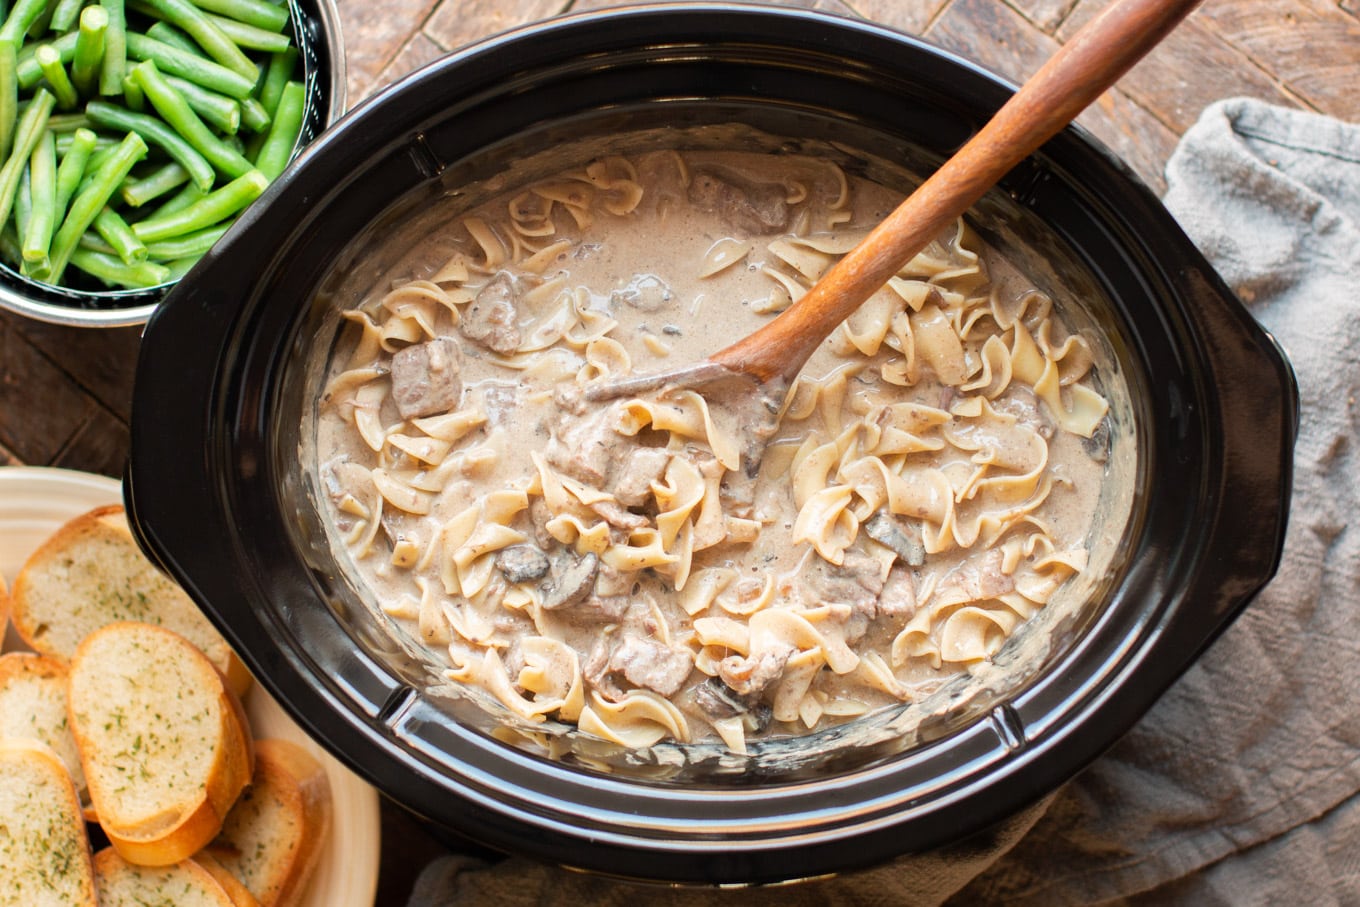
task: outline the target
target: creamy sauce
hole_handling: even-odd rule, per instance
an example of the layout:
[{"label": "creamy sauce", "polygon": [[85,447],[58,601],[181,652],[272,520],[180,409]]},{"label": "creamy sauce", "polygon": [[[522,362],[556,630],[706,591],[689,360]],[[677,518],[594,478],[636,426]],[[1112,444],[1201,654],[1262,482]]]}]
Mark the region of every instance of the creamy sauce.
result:
[{"label": "creamy sauce", "polygon": [[629,747],[717,738],[739,753],[753,737],[803,734],[927,695],[949,679],[984,664],[1086,564],[1109,455],[1104,398],[1093,389],[1093,349],[1021,273],[960,224],[910,263],[816,352],[774,414],[709,393],[709,399],[662,393],[592,405],[581,397],[590,382],[693,363],[768,321],[901,199],[818,158],[707,151],[661,151],[606,159],[506,194],[462,215],[403,259],[398,279],[358,305],[331,365],[315,428],[316,465],[334,535],[349,549],[356,574],[388,617],[413,632],[460,682],[481,689],[528,723],[553,719]]}]

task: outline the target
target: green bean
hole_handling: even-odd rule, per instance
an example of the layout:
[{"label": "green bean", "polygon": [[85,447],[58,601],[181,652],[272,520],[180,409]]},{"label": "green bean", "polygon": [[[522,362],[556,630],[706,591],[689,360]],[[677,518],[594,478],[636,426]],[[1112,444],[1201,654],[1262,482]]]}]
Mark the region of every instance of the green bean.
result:
[{"label": "green bean", "polygon": [[155,21],[146,31],[147,36],[195,56],[206,59],[206,56],[201,49],[187,34],[164,21]]},{"label": "green bean", "polygon": [[128,31],[126,35],[127,55],[139,61],[153,59],[163,73],[176,75],[201,86],[237,99],[249,97],[254,90],[255,76],[246,76],[206,59],[189,54],[133,31]]},{"label": "green bean", "polygon": [[22,43],[23,36],[27,34],[32,25],[40,19],[47,10],[47,0],[19,0],[11,10],[4,23],[0,28],[0,40],[7,40],[11,42],[17,47]]},{"label": "green bean", "polygon": [[81,11],[77,41],[72,60],[72,79],[78,92],[87,96],[93,94],[101,69],[109,18],[106,10],[98,6],[90,6]]},{"label": "green bean", "polygon": [[208,189],[216,179],[212,165],[173,129],[160,120],[146,114],[136,113],[106,102],[90,101],[86,108],[87,115],[98,125],[117,130],[135,131],[147,142],[157,145],[189,172],[193,181],[202,188]]},{"label": "green bean", "polygon": [[159,213],[133,225],[133,231],[145,244],[181,236],[218,223],[242,210],[259,196],[269,184],[267,178],[257,170],[252,170],[219,189],[213,191],[186,208],[164,216]]},{"label": "green bean", "polygon": [[230,177],[239,177],[253,168],[251,162],[214,135],[192,109],[182,95],[167,83],[152,60],[137,65],[130,74],[130,78],[139,84],[152,106],[173,129],[219,171]]},{"label": "green bean", "polygon": [[75,23],[80,12],[84,0],[57,0],[56,4],[51,7],[52,11],[49,26],[52,31],[61,32],[70,31]]},{"label": "green bean", "polygon": [[68,205],[83,177],[89,160],[96,149],[97,138],[94,132],[86,128],[79,128],[73,133],[70,147],[63,155],[57,170],[55,203],[56,217],[63,218]]},{"label": "green bean", "polygon": [[92,230],[87,230],[78,241],[77,248],[92,251],[111,256],[116,256],[116,253],[111,245],[96,233]]},{"label": "green bean", "polygon": [[281,52],[292,46],[290,36],[263,29],[229,18],[209,14],[207,18],[215,24],[240,48],[274,53]]},{"label": "green bean", "polygon": [[[54,131],[56,135],[57,151],[59,156],[64,156],[70,151],[74,144],[73,139],[73,133]],[[101,150],[115,146],[118,142],[107,135],[99,134],[96,138],[96,149]]]},{"label": "green bean", "polygon": [[[44,74],[35,57],[37,48],[44,45],[29,44],[19,49],[17,61],[18,81],[20,89],[34,88],[43,78]],[[79,35],[74,32],[69,32],[45,43],[56,49],[63,64],[71,62]]]},{"label": "green bean", "polygon": [[148,254],[147,248],[132,232],[126,221],[112,208],[105,204],[94,219],[93,226],[98,235],[108,242],[120,259],[126,264],[133,264],[147,260]]},{"label": "green bean", "polygon": [[153,212],[146,219],[167,217],[190,206],[206,196],[206,192],[189,181],[179,192],[163,203]]},{"label": "green bean", "polygon": [[52,13],[56,4],[50,0],[36,19],[30,26],[26,34],[29,39],[34,40],[39,40],[49,29],[49,25]]},{"label": "green bean", "polygon": [[0,225],[8,220],[21,174],[25,168],[34,148],[45,130],[47,120],[55,103],[55,98],[44,89],[39,89],[19,120],[9,158],[0,169]]},{"label": "green bean", "polygon": [[29,219],[22,233],[22,246],[23,266],[27,273],[39,280],[47,280],[51,269],[49,249],[58,215],[56,211],[56,160],[54,135],[48,130],[44,130],[31,155],[29,164],[31,208]]},{"label": "green bean", "polygon": [[79,239],[123,181],[135,163],[146,155],[148,149],[146,143],[137,132],[129,132],[120,143],[115,153],[94,172],[93,178],[79,190],[51,243],[52,282],[59,282]]},{"label": "green bean", "polygon": [[13,41],[0,39],[0,157],[7,155],[14,136],[14,130],[18,115],[18,86],[17,55]]},{"label": "green bean", "polygon": [[44,44],[36,48],[34,58],[40,68],[60,107],[68,110],[75,107],[79,99],[75,89],[66,73],[59,51],[50,45]]},{"label": "green bean", "polygon": [[271,55],[258,95],[260,102],[272,119],[284,87],[291,78],[296,66],[298,53],[295,47],[280,53]]},{"label": "green bean", "polygon": [[261,134],[267,130],[272,120],[270,115],[256,98],[247,98],[240,102],[239,106],[241,126],[254,133]]},{"label": "green bean", "polygon": [[90,122],[83,112],[54,114],[49,117],[47,128],[56,133],[69,133],[81,128],[89,128]]},{"label": "green bean", "polygon": [[284,6],[275,5],[267,0],[194,0],[195,5],[201,9],[227,17],[263,29],[279,32],[287,25],[289,17],[288,9]]},{"label": "green bean", "polygon": [[204,13],[187,0],[134,0],[134,8],[149,10],[150,14],[183,30],[216,62],[246,78],[254,79],[256,72],[255,66],[239,47],[214,23]]},{"label": "green bean", "polygon": [[165,262],[165,266],[169,269],[170,279],[177,281],[183,278],[198,262],[198,258],[189,257]]},{"label": "green bean", "polygon": [[105,37],[105,50],[101,66],[99,93],[105,96],[116,96],[122,93],[122,83],[126,65],[126,22],[125,9],[123,0],[99,0],[108,17],[108,26]]},{"label": "green bean", "polygon": [[[29,168],[25,167],[21,172],[19,182],[15,192],[14,207],[14,218],[18,236],[22,237],[26,231],[31,218],[32,207],[31,186],[31,177]],[[22,262],[22,240],[20,260]]]},{"label": "green bean", "polygon": [[72,250],[69,258],[70,264],[108,284],[133,289],[142,289],[161,285],[171,280],[173,276],[170,268],[157,263],[146,261],[130,264],[125,263],[115,256],[78,247]]},{"label": "green bean", "polygon": [[160,261],[167,261],[177,259],[202,257],[230,228],[231,224],[227,223],[208,227],[179,237],[146,244],[150,256]]},{"label": "green bean", "polygon": [[175,76],[164,75],[165,81],[183,96],[193,110],[207,123],[228,134],[235,134],[242,124],[244,102],[240,103],[233,99]]},{"label": "green bean", "polygon": [[172,161],[154,170],[143,179],[127,179],[120,189],[120,195],[127,204],[133,207],[140,207],[150,201],[178,188],[189,180],[189,174],[180,164]]},{"label": "green bean", "polygon": [[277,178],[288,165],[302,125],[305,95],[303,84],[291,81],[285,88],[265,141],[255,157],[255,166],[271,180]]},{"label": "green bean", "polygon": [[6,223],[0,230],[0,252],[7,261],[17,262],[22,260],[20,245],[14,228],[11,223]]},{"label": "green bean", "polygon": [[140,85],[125,74],[122,83],[124,102],[128,109],[140,113],[145,111],[145,97]]}]

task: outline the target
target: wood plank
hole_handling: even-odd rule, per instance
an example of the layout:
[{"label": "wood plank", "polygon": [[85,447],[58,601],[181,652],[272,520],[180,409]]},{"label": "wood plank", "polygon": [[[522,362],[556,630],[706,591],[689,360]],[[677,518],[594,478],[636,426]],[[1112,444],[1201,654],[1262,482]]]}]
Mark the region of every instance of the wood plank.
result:
[{"label": "wood plank", "polygon": [[860,15],[875,22],[915,35],[923,35],[945,7],[950,0],[914,0],[905,3],[900,0],[849,0],[850,6]]},{"label": "wood plank", "polygon": [[119,420],[106,410],[96,407],[90,412],[90,417],[51,461],[51,465],[64,468],[99,474],[121,479],[130,447],[130,432],[127,424]]},{"label": "wood plank", "polygon": [[[1118,82],[1118,88],[1176,133],[1183,133],[1210,103],[1225,97],[1249,96],[1277,104],[1297,107],[1301,105],[1242,52],[1225,41],[1199,17],[1193,14]],[[1064,42],[1108,5],[1110,0],[1081,0],[1057,35]]]},{"label": "wood plank", "polygon": [[423,34],[418,32],[403,46],[401,50],[382,72],[375,87],[389,84],[445,55],[446,51]]},{"label": "wood plank", "polygon": [[[839,0],[745,0],[752,3],[824,11],[851,16],[861,16],[856,8],[861,4]],[[632,0],[624,5],[617,0],[574,0],[565,12],[573,13],[622,6],[641,6],[659,3],[670,2],[670,0]]]},{"label": "wood plank", "polygon": [[1042,31],[1051,35],[1056,33],[1076,5],[1077,0],[1007,0],[1008,4]]},{"label": "wood plank", "polygon": [[97,408],[97,404],[77,386],[71,378],[23,337],[11,324],[0,322],[0,441],[18,460],[35,465],[49,465]]},{"label": "wood plank", "polygon": [[1259,67],[1283,81],[1285,88],[1319,111],[1348,121],[1360,121],[1360,18],[1352,14],[1356,3],[1352,0],[1350,11],[1338,6],[1336,0],[1292,0],[1288,3],[1261,2],[1257,0],[1208,0],[1195,15],[1227,41],[1244,51]]},{"label": "wood plank", "polygon": [[[1021,82],[1040,67],[1059,47],[1057,40],[1043,33],[1017,13],[994,0],[955,0],[926,33],[926,37],[1016,82]],[[1174,147],[1178,136],[1116,88],[1105,93],[1076,120],[1122,159],[1159,194],[1165,187],[1162,169]]]},{"label": "wood plank", "polygon": [[141,327],[101,329],[69,327],[30,320],[11,313],[2,313],[0,317],[20,336],[63,370],[72,382],[125,422],[130,418],[131,398]]},{"label": "wood plank", "polygon": [[442,0],[426,22],[422,30],[430,40],[445,50],[451,50],[500,32],[563,12],[568,8],[569,0],[521,0],[512,4],[497,0]]},{"label": "wood plank", "polygon": [[429,16],[437,0],[385,0],[381,3],[363,2],[347,2],[339,4],[346,59],[348,100],[351,107],[381,85],[380,75],[402,49],[410,37]]}]

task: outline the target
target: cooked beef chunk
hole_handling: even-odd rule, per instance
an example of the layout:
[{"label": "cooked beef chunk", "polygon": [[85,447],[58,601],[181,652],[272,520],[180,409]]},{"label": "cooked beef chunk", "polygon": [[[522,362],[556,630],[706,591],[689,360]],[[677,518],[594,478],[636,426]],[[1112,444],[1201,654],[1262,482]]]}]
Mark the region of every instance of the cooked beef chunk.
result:
[{"label": "cooked beef chunk", "polygon": [[508,355],[516,351],[521,341],[518,325],[518,312],[516,306],[516,291],[513,279],[507,272],[500,272],[479,291],[473,301],[463,307],[459,330],[469,339],[495,352]]},{"label": "cooked beef chunk", "polygon": [[880,594],[878,608],[880,615],[891,618],[909,617],[915,612],[917,601],[914,580],[911,573],[899,564],[895,564],[890,571]]},{"label": "cooked beef chunk", "polygon": [[392,398],[402,419],[418,418],[450,411],[458,406],[462,393],[461,367],[462,353],[458,341],[454,338],[440,336],[425,342],[411,345],[394,354],[391,366]]},{"label": "cooked beef chunk", "polygon": [[670,460],[670,454],[664,448],[633,447],[617,472],[612,478],[612,491],[617,501],[625,507],[639,506],[647,502],[652,495],[651,483],[662,479]]},{"label": "cooked beef chunk", "polygon": [[571,477],[602,490],[611,471],[627,448],[634,446],[632,440],[618,433],[613,426],[618,425],[619,411],[617,403],[582,418],[563,418],[545,449],[545,456],[548,462]]},{"label": "cooked beef chunk", "polygon": [[780,678],[789,659],[798,650],[790,646],[767,650],[747,657],[733,655],[723,659],[719,664],[719,677],[738,694],[745,696],[757,696],[771,684]]},{"label": "cooked beef chunk", "polygon": [[784,188],[778,184],[742,185],[732,178],[709,170],[698,170],[693,175],[689,188],[689,200],[698,207],[721,215],[735,228],[753,234],[766,234],[780,232],[787,228],[790,214]]},{"label": "cooked beef chunk", "polygon": [[622,674],[629,683],[636,687],[645,687],[667,698],[677,693],[688,677],[693,666],[693,657],[688,651],[670,647],[654,640],[635,635],[626,635],[611,654],[608,665],[611,672]]}]

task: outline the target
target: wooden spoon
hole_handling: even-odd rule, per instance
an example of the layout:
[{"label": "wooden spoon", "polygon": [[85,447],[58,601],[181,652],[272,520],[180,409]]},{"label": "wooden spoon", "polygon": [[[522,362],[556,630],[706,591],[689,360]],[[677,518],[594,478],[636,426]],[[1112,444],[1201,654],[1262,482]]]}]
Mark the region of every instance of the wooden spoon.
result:
[{"label": "wooden spoon", "polygon": [[742,375],[759,385],[787,386],[824,338],[1004,175],[1064,127],[1160,41],[1201,1],[1197,0],[1118,0],[1081,29],[1014,94],[987,124],[793,305],[751,334],[697,364],[587,386],[586,399],[600,400],[658,389],[695,387]]}]

